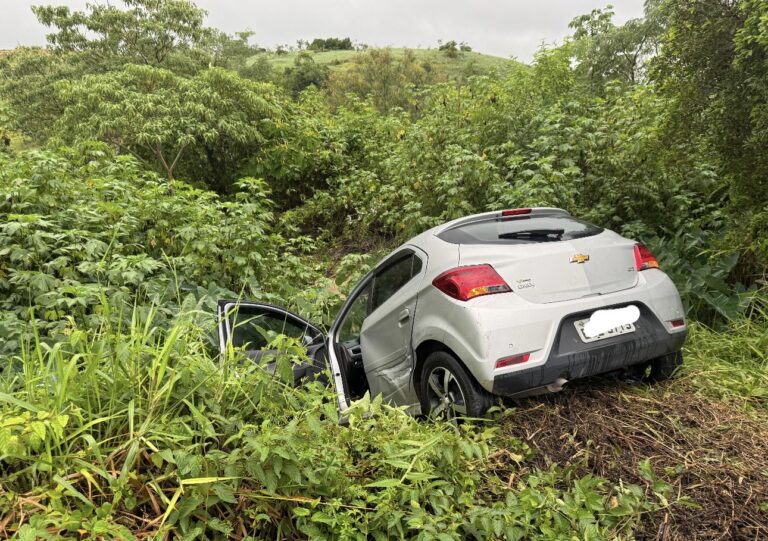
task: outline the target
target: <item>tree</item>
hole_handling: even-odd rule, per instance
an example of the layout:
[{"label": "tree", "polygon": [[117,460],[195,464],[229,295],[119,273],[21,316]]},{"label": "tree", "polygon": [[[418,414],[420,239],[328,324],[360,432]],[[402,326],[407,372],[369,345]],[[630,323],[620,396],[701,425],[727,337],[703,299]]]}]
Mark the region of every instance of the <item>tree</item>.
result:
[{"label": "tree", "polygon": [[646,61],[657,52],[662,29],[656,17],[650,15],[643,19],[631,20],[620,26],[614,25],[612,21],[614,14],[609,5],[608,9],[595,9],[590,13],[574,18],[569,25],[574,31],[574,53],[578,63],[577,72],[599,94],[608,82],[615,81],[633,84],[642,81],[645,74]]},{"label": "tree", "polygon": [[670,119],[664,132],[671,143],[697,138],[712,149],[719,163],[719,175],[728,181],[731,219],[736,233],[726,243],[736,242],[747,248],[740,272],[746,283],[768,272],[765,263],[768,258],[768,181],[768,87],[768,4],[760,0],[702,0],[695,2],[679,0],[661,0],[650,5],[666,20],[667,30],[663,36],[660,55],[652,61],[651,76],[669,101]]},{"label": "tree", "polygon": [[316,38],[306,47],[310,50],[317,51],[346,50],[353,50],[354,48],[350,37],[346,37],[344,38]]},{"label": "tree", "polygon": [[236,32],[233,36],[217,30],[214,30],[208,46],[213,56],[212,65],[225,68],[234,71],[247,78],[262,81],[269,80],[272,71],[270,62],[263,53],[267,50],[250,42],[255,33],[251,31]]},{"label": "tree", "polygon": [[245,80],[233,73],[216,68],[205,70],[189,80],[170,71],[148,66],[129,66],[120,71],[86,76],[77,81],[62,83],[59,87],[59,95],[64,104],[64,111],[56,126],[57,136],[65,142],[96,139],[109,143],[121,152],[130,153],[145,163],[163,172],[168,179],[173,179],[178,169],[184,166],[189,175],[201,176],[220,193],[228,190],[240,161],[246,159],[265,139],[264,131],[276,113],[274,96],[270,86]]},{"label": "tree", "polygon": [[53,30],[48,36],[49,48],[18,48],[0,58],[0,98],[8,102],[12,111],[12,127],[38,143],[46,140],[56,119],[62,114],[61,106],[54,88],[57,81],[74,80],[89,73],[101,73],[121,68],[127,63],[166,67],[178,73],[192,74],[216,61],[218,52],[234,55],[242,45],[241,38],[224,40],[218,34],[203,26],[204,12],[188,0],[120,0],[126,9],[107,4],[88,4],[86,11],[72,11],[64,6],[36,6],[33,10],[39,21]]},{"label": "tree", "polygon": [[338,128],[320,90],[310,87],[301,93],[298,99],[288,101],[283,108],[285,114],[277,125],[274,136],[254,154],[249,162],[241,171],[242,175],[268,180],[273,200],[279,209],[288,209],[299,206],[307,198],[319,191],[325,190],[349,158],[350,147],[341,139]]},{"label": "tree", "polygon": [[325,65],[316,63],[313,58],[311,53],[304,51],[300,51],[294,59],[294,66],[286,69],[283,75],[283,84],[295,97],[303,90],[312,85],[318,88],[324,86],[329,74],[329,68]]},{"label": "tree", "polygon": [[81,53],[81,58],[95,71],[111,69],[128,63],[167,67],[183,71],[188,71],[206,63],[204,58],[192,58],[211,38],[211,30],[203,26],[205,13],[189,0],[120,0],[126,9],[106,4],[88,3],[85,11],[72,11],[66,6],[34,6],[33,11],[42,24],[55,30],[46,37],[52,49],[58,52]]},{"label": "tree", "polygon": [[413,102],[413,89],[425,86],[445,79],[444,74],[438,71],[436,67],[427,61],[420,61],[411,50],[405,50],[402,56],[397,56],[389,49],[370,49],[363,53],[356,55],[348,69],[332,72],[328,81],[329,102],[336,107],[345,102],[346,94],[351,93],[363,97],[369,96],[380,111],[386,112],[395,107],[410,109]]},{"label": "tree", "polygon": [[55,91],[55,85],[59,81],[77,78],[82,74],[81,70],[70,61],[70,55],[57,55],[38,47],[21,47],[0,58],[0,97],[8,106],[8,127],[36,142],[41,143],[47,139],[56,120],[61,113],[61,106]]},{"label": "tree", "polygon": [[260,53],[254,58],[248,61],[245,66],[241,67],[237,72],[243,77],[257,81],[269,81],[274,80],[273,67],[267,55]]},{"label": "tree", "polygon": [[455,40],[451,40],[445,43],[439,42],[438,50],[442,52],[450,58],[456,58],[459,53],[458,45]]}]

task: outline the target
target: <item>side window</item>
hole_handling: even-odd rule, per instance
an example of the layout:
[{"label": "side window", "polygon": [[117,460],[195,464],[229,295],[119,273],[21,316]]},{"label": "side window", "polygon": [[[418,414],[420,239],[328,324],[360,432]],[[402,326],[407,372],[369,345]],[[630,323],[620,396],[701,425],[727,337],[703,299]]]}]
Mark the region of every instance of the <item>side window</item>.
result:
[{"label": "side window", "polygon": [[417,275],[421,272],[422,266],[422,260],[416,255],[414,255],[412,259],[413,260],[412,267],[411,277],[413,277]]},{"label": "side window", "polygon": [[266,347],[272,339],[280,333],[293,338],[300,339],[307,333],[312,333],[312,329],[306,325],[287,316],[276,312],[266,312],[262,309],[245,306],[240,306],[230,317],[232,343],[234,347],[244,348],[248,350],[260,350]]},{"label": "side window", "polygon": [[420,272],[422,264],[421,259],[412,254],[389,266],[374,278],[373,295],[371,307],[371,311],[376,309],[393,295],[407,283],[409,282],[411,278]]},{"label": "side window", "polygon": [[340,342],[345,342],[356,339],[360,336],[361,329],[364,321],[368,314],[368,310],[371,290],[371,284],[369,283],[353,302],[347,314],[340,330],[339,336]]}]

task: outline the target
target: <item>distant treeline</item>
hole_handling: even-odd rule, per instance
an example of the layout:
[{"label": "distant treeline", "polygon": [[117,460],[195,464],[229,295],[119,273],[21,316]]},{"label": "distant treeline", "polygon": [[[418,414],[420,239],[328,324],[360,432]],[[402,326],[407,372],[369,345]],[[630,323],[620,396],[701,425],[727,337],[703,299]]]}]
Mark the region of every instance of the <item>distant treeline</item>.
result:
[{"label": "distant treeline", "polygon": [[328,38],[316,38],[306,47],[310,50],[315,51],[348,50],[353,50],[354,48],[351,38],[347,37],[343,38],[337,38],[332,37]]}]

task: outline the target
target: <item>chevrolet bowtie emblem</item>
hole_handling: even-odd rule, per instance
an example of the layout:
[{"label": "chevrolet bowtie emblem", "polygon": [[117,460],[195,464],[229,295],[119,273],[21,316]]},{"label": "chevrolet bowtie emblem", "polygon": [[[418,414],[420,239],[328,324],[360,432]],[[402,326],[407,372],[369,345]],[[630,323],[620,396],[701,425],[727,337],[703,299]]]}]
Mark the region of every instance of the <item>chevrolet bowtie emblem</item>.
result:
[{"label": "chevrolet bowtie emblem", "polygon": [[574,263],[581,264],[586,263],[584,262],[589,261],[590,257],[590,255],[577,253],[577,254],[572,255],[570,258],[570,263]]}]

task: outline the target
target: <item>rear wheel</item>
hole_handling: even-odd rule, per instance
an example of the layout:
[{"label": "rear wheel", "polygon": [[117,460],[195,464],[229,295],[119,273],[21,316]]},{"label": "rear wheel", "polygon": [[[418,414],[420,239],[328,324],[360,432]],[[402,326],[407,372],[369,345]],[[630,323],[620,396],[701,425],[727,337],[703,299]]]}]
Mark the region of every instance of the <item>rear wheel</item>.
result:
[{"label": "rear wheel", "polygon": [[650,372],[647,379],[652,382],[657,382],[666,380],[671,378],[676,370],[682,365],[683,359],[682,352],[676,352],[661,356],[650,361]]},{"label": "rear wheel", "polygon": [[477,417],[482,416],[491,404],[490,395],[476,383],[474,379],[454,356],[444,351],[435,351],[428,356],[422,368],[421,373],[419,393],[423,414],[433,417],[443,417],[451,420],[463,417]]}]

